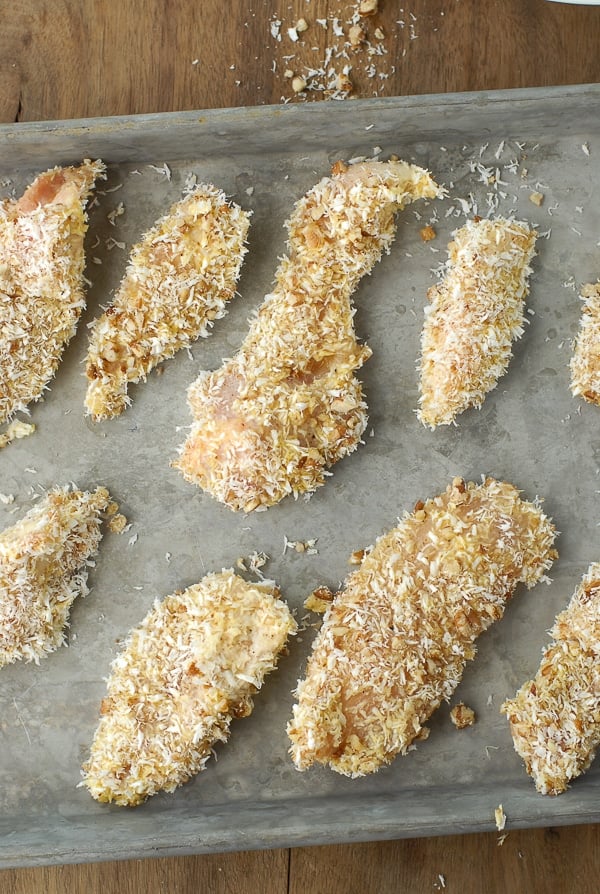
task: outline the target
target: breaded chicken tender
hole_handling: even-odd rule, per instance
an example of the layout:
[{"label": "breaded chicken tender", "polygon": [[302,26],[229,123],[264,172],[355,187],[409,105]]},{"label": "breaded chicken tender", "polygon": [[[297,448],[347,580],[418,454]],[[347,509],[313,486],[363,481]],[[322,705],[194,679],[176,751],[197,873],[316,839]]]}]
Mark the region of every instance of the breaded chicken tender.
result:
[{"label": "breaded chicken tender", "polygon": [[261,688],[265,675],[273,669],[289,635],[296,633],[296,623],[271,582],[247,583],[231,571],[208,575],[194,586],[157,602],[139,627],[131,632],[123,652],[114,661],[108,683],[107,697],[102,701],[100,722],[93,741],[90,758],[83,768],[84,784],[96,800],[132,807],[161,790],[170,792],[203,769],[214,743],[228,739],[230,723],[234,718],[248,716],[253,708],[253,695]]},{"label": "breaded chicken tender", "polygon": [[512,353],[512,342],[523,334],[525,315],[525,299],[529,291],[530,262],[534,254],[536,234],[526,223],[499,218],[494,220],[470,220],[453,234],[445,276],[439,284],[430,288],[421,342],[419,420],[432,428],[453,422],[458,414],[471,407],[480,408],[486,394],[496,387],[499,378],[506,372]]},{"label": "breaded chicken tender", "polygon": [[552,643],[545,649],[539,669],[534,679],[525,683],[513,699],[506,700],[501,709],[508,717],[516,751],[524,760],[527,772],[532,776],[537,790],[543,794],[558,795],[566,790],[570,781],[589,768],[600,742],[600,563],[593,563],[577,588],[567,608],[557,616],[551,633]]},{"label": "breaded chicken tender", "polygon": [[92,493],[60,488],[51,491],[42,499],[18,523],[0,533],[0,667],[20,659],[37,662],[48,653],[57,649],[64,641],[71,606],[76,597],[87,595],[87,568],[97,551],[102,535],[101,529],[102,513],[107,509],[110,499],[108,491],[101,486]]},{"label": "breaded chicken tender", "polygon": [[574,396],[580,396],[590,403],[600,404],[600,282],[593,284],[586,284],[582,289],[582,296],[584,303],[579,331],[576,339],[573,356],[570,363],[571,377],[571,389]]},{"label": "breaded chicken tender", "polygon": [[288,224],[288,254],[280,263],[273,292],[265,298],[238,353],[218,370],[202,374],[189,388],[188,399],[194,422],[175,466],[191,481],[234,510],[248,511],[273,505],[287,495],[311,492],[323,483],[329,467],[356,448],[368,421],[362,389],[354,374],[371,355],[369,347],[356,343],[351,296],[359,281],[390,248],[396,232],[394,213],[416,199],[440,194],[429,173],[420,168],[399,161],[386,163],[370,162],[347,167],[339,162],[332,177],[324,178],[298,202]]},{"label": "breaded chicken tender", "polygon": [[212,185],[201,184],[194,192],[175,204],[133,248],[125,275],[111,306],[92,324],[86,370],[89,383],[85,403],[87,413],[99,420],[119,415],[130,401],[127,395],[128,384],[144,380],[152,369],[201,337],[208,336],[214,320],[225,315],[227,302],[234,296],[244,254],[250,215],[234,203],[229,203],[224,193]]},{"label": "breaded chicken tender", "polygon": [[78,167],[55,168],[39,175],[18,201],[7,199],[0,201],[0,423],[7,421],[19,410],[25,410],[28,404],[39,399],[57,370],[65,346],[73,336],[85,302],[83,285],[84,257],[84,237],[87,230],[86,203],[97,178],[105,175],[103,162],[86,160]]},{"label": "breaded chicken tender", "polygon": [[292,720],[288,726],[292,759],[300,771],[317,762],[353,778],[376,771],[400,753],[405,754],[414,739],[427,737],[426,721],[443,700],[449,700],[461,678],[467,660],[475,658],[475,639],[504,613],[505,606],[519,582],[531,587],[542,578],[556,556],[552,547],[555,529],[536,504],[523,501],[514,486],[488,478],[481,486],[455,479],[443,494],[420,504],[394,529],[380,538],[327,610],[307,665],[305,678],[299,682]]}]

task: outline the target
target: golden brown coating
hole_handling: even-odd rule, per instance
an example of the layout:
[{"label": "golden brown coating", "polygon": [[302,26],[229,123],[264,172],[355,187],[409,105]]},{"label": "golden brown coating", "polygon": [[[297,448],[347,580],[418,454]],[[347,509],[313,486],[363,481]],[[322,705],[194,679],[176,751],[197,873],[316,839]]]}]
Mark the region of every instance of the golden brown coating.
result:
[{"label": "golden brown coating", "polygon": [[78,167],[55,168],[39,175],[18,201],[0,200],[0,423],[7,421],[17,410],[24,410],[29,403],[39,399],[58,367],[64,348],[73,335],[85,302],[83,286],[84,256],[84,238],[87,228],[86,203],[96,179],[105,173],[103,162],[86,160]]},{"label": "golden brown coating", "polygon": [[427,171],[400,161],[336,166],[334,175],[320,181],[297,203],[289,223],[288,255],[280,263],[273,292],[266,297],[239,352],[218,370],[200,375],[187,394],[195,422],[175,464],[189,481],[194,482],[234,510],[248,511],[273,505],[287,495],[310,492],[323,483],[329,467],[356,448],[368,420],[361,387],[354,374],[371,355],[369,347],[357,343],[353,325],[354,310],[350,298],[359,281],[389,249],[396,232],[394,213],[416,198],[436,196],[439,191]]},{"label": "golden brown coating", "polygon": [[228,739],[231,720],[251,714],[254,694],[261,688],[265,675],[273,669],[289,635],[296,632],[296,623],[271,582],[247,583],[231,571],[208,575],[194,586],[157,602],[139,627],[132,631],[124,649],[113,663],[106,697],[102,702],[100,722],[93,741],[90,758],[83,768],[85,785],[96,800],[132,807],[161,790],[170,792],[203,769],[214,743]]},{"label": "golden brown coating", "polygon": [[551,632],[552,642],[544,651],[539,669],[534,679],[526,682],[513,698],[506,701],[500,710],[508,716],[515,749],[524,760],[527,772],[532,776],[537,790],[543,794],[557,795],[565,791],[570,782],[590,766],[600,742],[600,562],[591,565],[578,586],[567,608],[557,616]]},{"label": "golden brown coating", "polygon": [[214,320],[225,315],[227,302],[234,296],[244,254],[250,215],[234,203],[229,203],[224,193],[212,185],[203,184],[171,208],[132,250],[126,273],[111,306],[92,324],[86,370],[89,383],[85,403],[87,412],[98,420],[118,416],[130,401],[127,395],[128,383],[144,380],[152,369],[201,337],[208,336]]},{"label": "golden brown coating", "polygon": [[528,278],[531,271],[529,264],[534,254],[536,233],[525,223],[498,218],[494,220],[470,220],[453,234],[445,276],[441,282],[429,289],[420,360],[420,398],[419,419],[430,427],[453,422],[458,414],[471,407],[479,408],[488,392],[496,387],[499,378],[505,373],[512,354],[512,342],[523,334],[525,314],[525,299],[529,291]]},{"label": "golden brown coating", "polygon": [[600,282],[593,284],[586,284],[582,289],[582,297],[585,302],[583,307],[580,328],[576,339],[573,356],[570,363],[571,377],[571,388],[573,395],[582,397],[588,402],[600,404]]},{"label": "golden brown coating", "polygon": [[543,577],[556,555],[552,547],[556,531],[537,505],[521,500],[514,486],[488,478],[481,486],[455,479],[443,494],[418,505],[398,526],[377,541],[326,613],[308,662],[305,677],[299,684],[292,719],[288,727],[292,758],[300,771],[317,761],[353,778],[374,772],[428,733],[423,725],[442,701],[449,699],[460,681],[466,661],[475,657],[475,638],[501,616],[518,583],[530,587]]},{"label": "golden brown coating", "polygon": [[110,501],[109,492],[102,487],[91,493],[63,488],[51,491],[42,499],[18,523],[0,533],[0,667],[20,659],[37,661],[63,644],[71,605],[76,597],[86,595],[87,565],[97,551],[101,536],[101,518]]}]

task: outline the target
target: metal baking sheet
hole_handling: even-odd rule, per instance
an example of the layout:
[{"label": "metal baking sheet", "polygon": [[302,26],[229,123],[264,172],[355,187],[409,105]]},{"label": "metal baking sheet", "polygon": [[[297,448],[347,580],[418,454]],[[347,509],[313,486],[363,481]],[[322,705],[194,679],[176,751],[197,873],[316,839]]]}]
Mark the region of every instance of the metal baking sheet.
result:
[{"label": "metal baking sheet", "polygon": [[[45,401],[31,408],[37,432],[0,452],[0,493],[15,495],[14,504],[0,504],[0,527],[14,523],[46,488],[73,481],[80,487],[108,486],[132,525],[125,535],[106,534],[90,577],[91,593],[73,607],[68,645],[37,665],[16,664],[0,673],[0,862],[8,866],[391,838],[494,829],[494,809],[502,802],[508,828],[600,821],[600,767],[594,767],[558,799],[539,796],[516,754],[499,704],[535,672],[555,614],[564,606],[589,563],[599,559],[600,410],[570,397],[568,363],[580,316],[579,285],[600,277],[599,86],[362,101],[7,126],[0,128],[0,175],[3,193],[19,192],[34,173],[54,164],[101,156],[111,169],[92,212],[87,240],[88,307]],[[219,747],[204,773],[172,795],[158,795],[136,810],[97,805],[79,785],[81,761],[87,756],[110,664],[129,629],[140,621],[154,600],[258,550],[271,556],[266,569],[301,618],[303,598],[317,585],[337,586],[349,571],[348,555],[372,542],[418,500],[442,491],[455,474],[476,480],[485,473],[516,483],[528,498],[541,497],[561,533],[552,584],[517,593],[503,620],[484,635],[455,695],[477,710],[476,726],[457,732],[444,705],[432,718],[430,738],[374,776],[352,781],[321,767],[298,774],[287,753],[286,724],[314,632],[310,625],[295,641],[256,699],[254,715],[234,723],[229,744]],[[249,316],[268,290],[285,241],[283,224],[295,201],[339,158],[394,154],[428,167],[450,193],[444,201],[415,204],[401,215],[394,249],[355,293],[357,333],[375,352],[361,373],[371,413],[365,441],[309,501],[289,499],[261,514],[234,514],[191,485],[169,466],[190,422],[184,390],[202,368],[214,368],[242,342]],[[96,426],[82,416],[86,325],[110,297],[124,270],[129,247],[181,193],[191,174],[221,187],[253,215],[240,293],[212,336],[163,365],[165,371],[132,390],[133,406],[117,420]],[[529,304],[530,322],[506,374],[479,412],[466,412],[455,426],[430,432],[418,423],[416,364],[425,297],[454,229],[471,213],[513,213],[537,225],[540,233]],[[284,551],[284,539],[317,541],[317,554]],[[425,244],[418,231],[433,219],[438,238]],[[111,225],[109,215],[121,201],[125,210]],[[529,201],[533,190],[545,195],[541,207]]]}]

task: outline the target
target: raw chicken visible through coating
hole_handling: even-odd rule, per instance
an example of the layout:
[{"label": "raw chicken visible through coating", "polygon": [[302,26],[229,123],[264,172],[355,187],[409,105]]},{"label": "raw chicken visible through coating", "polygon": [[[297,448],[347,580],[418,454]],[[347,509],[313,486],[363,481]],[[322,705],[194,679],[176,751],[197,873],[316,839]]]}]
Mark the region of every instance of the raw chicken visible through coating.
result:
[{"label": "raw chicken visible through coating", "polygon": [[234,296],[245,249],[244,245],[249,225],[249,214],[233,203],[228,203],[224,192],[210,185],[199,185],[193,193],[174,205],[133,249],[125,276],[111,306],[92,325],[86,371],[89,382],[85,404],[88,413],[98,420],[118,416],[130,401],[127,395],[128,383],[146,379],[148,373],[160,363],[199,338],[207,336],[213,321],[225,315],[227,302]]},{"label": "raw chicken visible through coating", "polygon": [[600,741],[600,562],[591,565],[575,592],[567,608],[557,616],[551,634],[553,642],[546,648],[536,678],[524,684],[514,698],[506,701],[501,709],[508,717],[515,747],[540,793],[556,795],[566,790],[570,781],[582,773],[590,766]]},{"label": "raw chicken visible through coating", "polygon": [[582,397],[588,402],[600,404],[600,282],[595,284],[586,284],[582,290],[582,296],[585,300],[583,308],[581,322],[570,367],[571,371],[571,388],[573,395]]},{"label": "raw chicken visible through coating", "polygon": [[273,669],[289,635],[296,632],[296,623],[271,582],[250,585],[230,571],[207,575],[200,583],[157,602],[140,626],[131,632],[124,650],[114,661],[89,761],[83,766],[84,784],[96,800],[133,807],[160,790],[171,791],[204,768],[215,742],[227,740],[232,718],[248,716],[253,708],[253,695],[261,688],[265,675]]},{"label": "raw chicken visible through coating", "polygon": [[0,533],[0,667],[20,659],[36,661],[62,644],[71,606],[76,597],[86,595],[87,567],[101,540],[101,518],[109,503],[109,493],[104,487],[93,492],[71,491],[65,488],[51,491],[16,524]]},{"label": "raw chicken visible through coating", "polygon": [[0,423],[7,421],[16,411],[25,409],[30,402],[38,400],[56,372],[64,348],[73,335],[85,302],[83,287],[84,255],[84,238],[87,228],[86,203],[96,179],[104,174],[103,162],[86,160],[78,167],[55,168],[38,176],[18,201],[4,200],[0,202]]},{"label": "raw chicken visible through coating", "polygon": [[189,404],[194,418],[192,430],[175,465],[188,478],[234,510],[246,511],[275,504],[288,494],[310,492],[323,483],[327,468],[355,449],[368,421],[361,386],[354,374],[371,354],[369,347],[358,345],[353,326],[354,312],[350,298],[359,281],[389,249],[396,232],[394,213],[416,198],[438,196],[439,189],[425,170],[402,162],[373,163],[337,166],[333,177],[323,179],[298,202],[289,222],[289,256],[283,258],[277,271],[274,291],[266,297],[239,352],[217,371],[202,374],[188,391]]},{"label": "raw chicken visible through coating", "polygon": [[452,423],[458,414],[471,407],[479,408],[488,392],[495,388],[499,378],[505,373],[512,353],[512,342],[523,334],[530,262],[534,254],[536,235],[527,224],[500,218],[495,220],[471,220],[454,233],[454,241],[449,244],[449,256],[446,273],[441,283],[429,289],[425,320],[422,336],[422,351],[420,363],[420,421],[431,427]]},{"label": "raw chicken visible through coating", "polygon": [[380,538],[328,610],[307,665],[305,679],[298,684],[298,697],[288,729],[293,760],[300,771],[318,761],[341,773],[354,777],[372,773],[407,749],[415,738],[426,737],[425,722],[443,700],[448,700],[460,681],[466,661],[475,657],[475,638],[501,616],[518,583],[531,587],[542,578],[556,556],[552,546],[555,534],[553,526],[535,504],[524,502],[512,485],[488,479],[480,486],[457,479],[442,495],[421,504],[392,531]]}]

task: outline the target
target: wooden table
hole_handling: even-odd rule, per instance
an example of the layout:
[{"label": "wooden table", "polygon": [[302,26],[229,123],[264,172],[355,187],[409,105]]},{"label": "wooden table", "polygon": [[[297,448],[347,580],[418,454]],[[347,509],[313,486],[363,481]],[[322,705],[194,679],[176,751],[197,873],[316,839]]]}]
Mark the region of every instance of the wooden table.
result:
[{"label": "wooden table", "polygon": [[[352,96],[383,96],[593,82],[600,82],[600,8],[571,6],[539,0],[405,0],[402,8],[391,0],[379,0],[380,11],[363,21],[373,52],[364,43],[348,48],[348,21],[358,4],[336,0],[117,0],[15,0],[4,4],[0,43],[0,121],[9,122],[301,101],[323,101],[325,92],[349,88],[342,67],[349,64]],[[0,871],[0,890],[3,894],[177,892],[284,894],[378,894],[443,890],[449,892],[596,893],[599,889],[600,825],[510,832],[501,847],[495,833],[380,843],[19,870]],[[328,47],[348,53],[331,62],[340,76],[339,82],[327,74]],[[308,69],[318,72],[307,79],[309,91],[294,92],[294,77],[304,77]],[[309,29],[288,32],[303,17]]]}]

